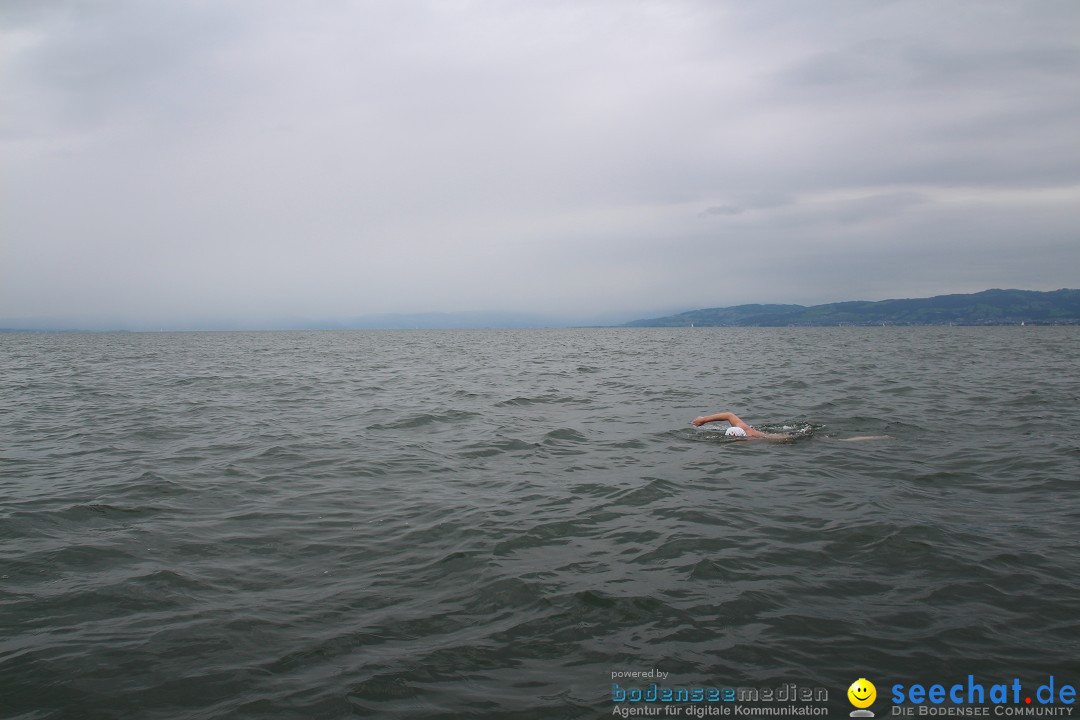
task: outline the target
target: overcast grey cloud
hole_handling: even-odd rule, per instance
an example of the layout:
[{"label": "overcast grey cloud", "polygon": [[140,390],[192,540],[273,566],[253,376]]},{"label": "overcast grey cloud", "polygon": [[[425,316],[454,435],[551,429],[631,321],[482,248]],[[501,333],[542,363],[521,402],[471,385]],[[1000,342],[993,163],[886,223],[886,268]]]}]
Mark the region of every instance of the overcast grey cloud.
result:
[{"label": "overcast grey cloud", "polygon": [[72,323],[150,327],[207,323],[244,325],[428,311],[533,313],[569,321],[622,320],[680,309],[754,302],[812,303],[976,291],[991,287],[1080,288],[1080,4],[1073,2],[557,2],[351,2],[86,0],[82,2],[7,0],[0,10],[0,324]]}]

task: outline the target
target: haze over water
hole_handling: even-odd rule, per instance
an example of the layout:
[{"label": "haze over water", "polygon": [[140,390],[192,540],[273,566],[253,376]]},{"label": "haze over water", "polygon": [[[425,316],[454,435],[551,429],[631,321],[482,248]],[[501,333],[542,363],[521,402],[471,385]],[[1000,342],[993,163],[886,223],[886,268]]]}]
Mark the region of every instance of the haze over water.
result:
[{"label": "haze over water", "polygon": [[[0,335],[0,716],[15,718],[592,718],[612,715],[612,672],[661,669],[671,685],[827,687],[831,716],[848,715],[847,686],[862,676],[877,683],[881,718],[892,683],[1011,682],[1080,684],[1079,560],[1079,328],[945,327]],[[690,427],[693,416],[730,409],[760,429],[809,431],[793,443],[728,441],[719,430]]]}]

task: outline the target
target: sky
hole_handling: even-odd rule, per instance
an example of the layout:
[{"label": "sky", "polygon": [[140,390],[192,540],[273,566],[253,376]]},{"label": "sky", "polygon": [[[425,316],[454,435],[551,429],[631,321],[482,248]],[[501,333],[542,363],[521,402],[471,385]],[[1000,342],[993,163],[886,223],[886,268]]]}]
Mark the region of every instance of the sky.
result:
[{"label": "sky", "polygon": [[1080,4],[1071,0],[840,1],[600,0],[318,0],[3,0],[0,17],[0,327],[258,327],[430,312],[519,315],[570,323],[619,322],[689,309],[753,303],[817,303],[927,296],[997,288],[1080,289]]}]

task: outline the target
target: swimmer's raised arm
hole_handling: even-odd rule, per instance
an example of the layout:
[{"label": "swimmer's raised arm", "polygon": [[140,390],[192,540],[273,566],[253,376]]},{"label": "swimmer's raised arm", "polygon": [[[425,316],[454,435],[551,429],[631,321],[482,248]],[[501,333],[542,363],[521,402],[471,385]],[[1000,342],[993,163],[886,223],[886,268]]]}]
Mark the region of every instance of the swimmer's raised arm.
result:
[{"label": "swimmer's raised arm", "polygon": [[748,426],[736,415],[730,412],[723,412],[695,418],[692,422],[693,425],[698,426],[712,422],[729,422],[732,426],[741,427],[745,430]]},{"label": "swimmer's raised arm", "polygon": [[723,412],[710,415],[697,417],[692,422],[693,425],[698,426],[712,422],[729,422],[733,427],[738,427],[745,431],[750,437],[763,437],[765,434],[754,429],[733,413],[729,412]]}]

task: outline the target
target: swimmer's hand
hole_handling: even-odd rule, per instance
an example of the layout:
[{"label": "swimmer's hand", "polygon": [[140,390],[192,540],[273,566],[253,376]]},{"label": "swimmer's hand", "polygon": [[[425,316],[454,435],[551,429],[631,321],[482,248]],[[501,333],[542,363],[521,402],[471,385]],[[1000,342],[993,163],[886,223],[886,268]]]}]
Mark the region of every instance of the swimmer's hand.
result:
[{"label": "swimmer's hand", "polygon": [[701,416],[692,420],[692,424],[698,427],[711,421],[709,417],[705,416]]}]

